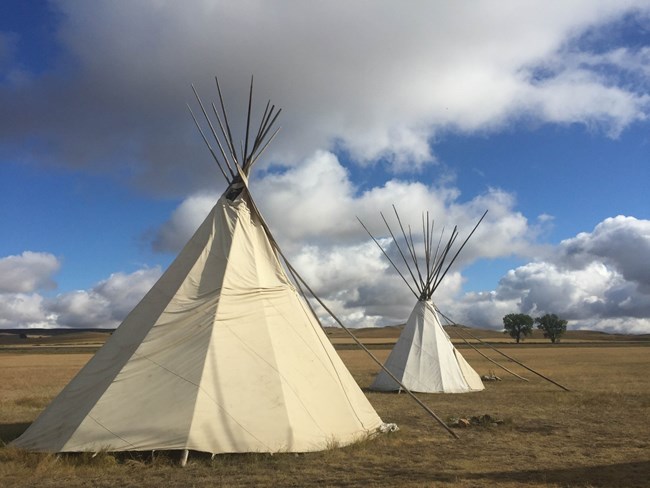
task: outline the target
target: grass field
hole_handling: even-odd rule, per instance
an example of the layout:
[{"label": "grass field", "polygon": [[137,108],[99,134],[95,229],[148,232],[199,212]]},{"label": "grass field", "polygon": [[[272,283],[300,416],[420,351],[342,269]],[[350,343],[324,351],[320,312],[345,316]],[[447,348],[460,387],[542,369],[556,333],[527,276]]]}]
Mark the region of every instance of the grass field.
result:
[{"label": "grass field", "polygon": [[[527,384],[501,371],[469,348],[461,351],[480,374],[494,372],[504,380],[487,384],[484,392],[456,395],[419,395],[442,419],[488,415],[504,420],[500,426],[479,425],[457,430],[460,440],[451,439],[407,394],[366,393],[383,420],[397,423],[401,430],[341,449],[301,455],[281,454],[220,455],[214,458],[193,452],[185,469],[178,466],[178,453],[135,455],[130,454],[68,455],[63,456],[29,453],[5,446],[0,447],[0,486],[98,486],[317,486],[568,487],[623,487],[650,486],[650,347],[639,345],[617,346],[580,344],[558,347],[547,345],[510,347],[507,353],[570,387],[572,392],[563,391],[509,362],[508,366],[531,380]],[[72,348],[71,352],[4,348],[0,350],[0,439],[7,443],[19,435],[91,355]],[[359,350],[346,349],[339,352],[361,386],[368,387],[378,367]],[[373,351],[382,361],[388,354],[388,348]]]}]

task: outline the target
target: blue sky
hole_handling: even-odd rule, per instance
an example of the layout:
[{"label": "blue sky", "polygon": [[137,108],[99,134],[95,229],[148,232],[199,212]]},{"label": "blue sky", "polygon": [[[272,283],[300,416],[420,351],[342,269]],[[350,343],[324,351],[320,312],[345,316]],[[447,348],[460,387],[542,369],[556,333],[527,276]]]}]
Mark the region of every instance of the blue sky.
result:
[{"label": "blue sky", "polygon": [[485,208],[491,212],[434,299],[456,319],[476,326],[497,328],[506,312],[557,313],[569,319],[570,327],[639,333],[650,333],[650,132],[650,6],[645,2],[566,2],[549,6],[544,2],[458,2],[453,5],[385,2],[322,5],[290,2],[280,11],[263,2],[195,2],[190,10],[174,2],[5,2],[0,7],[0,198],[0,327],[114,327],[150,286],[207,213],[224,186],[187,112],[193,82],[206,100],[215,97],[212,77],[218,73],[236,124],[241,126],[249,75],[255,73],[258,107],[269,97],[283,108],[280,134],[255,173],[253,186],[264,214],[295,264],[345,321],[352,326],[385,325],[406,319],[413,299],[356,222],[357,214],[380,236],[385,235],[378,214],[395,204],[416,223],[426,209],[442,224],[468,232]]}]

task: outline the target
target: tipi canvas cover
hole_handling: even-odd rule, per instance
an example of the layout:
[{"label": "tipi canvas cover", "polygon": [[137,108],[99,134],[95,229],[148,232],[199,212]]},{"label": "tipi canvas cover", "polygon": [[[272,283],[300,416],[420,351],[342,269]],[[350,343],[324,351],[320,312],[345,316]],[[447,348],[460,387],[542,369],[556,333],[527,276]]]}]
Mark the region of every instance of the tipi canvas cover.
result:
[{"label": "tipi canvas cover", "polygon": [[349,444],[376,431],[382,422],[338,356],[306,301],[300,296],[286,275],[273,239],[258,212],[244,182],[260,144],[256,138],[252,151],[230,163],[241,173],[231,178],[229,187],[169,268],[98,352],[39,417],[13,445],[25,449],[50,452],[87,451],[193,450],[214,453],[239,452],[302,452]]},{"label": "tipi canvas cover", "polygon": [[[453,345],[449,337],[441,325],[434,307],[430,301],[418,301],[401,334],[384,365],[394,375],[411,391],[429,393],[460,393],[483,390],[484,386],[479,376]],[[381,391],[395,391],[401,388],[384,370],[380,370],[370,389]]]}]

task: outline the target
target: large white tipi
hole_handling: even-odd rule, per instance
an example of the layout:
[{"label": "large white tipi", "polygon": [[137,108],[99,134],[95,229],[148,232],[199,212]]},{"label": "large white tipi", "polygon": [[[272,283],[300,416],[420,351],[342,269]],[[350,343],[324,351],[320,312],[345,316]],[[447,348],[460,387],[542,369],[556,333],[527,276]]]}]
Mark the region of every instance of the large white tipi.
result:
[{"label": "large white tipi", "polygon": [[246,135],[240,152],[234,145],[219,88],[220,111],[214,110],[217,119],[213,125],[196,95],[219,149],[214,150],[202,130],[202,134],[229,185],[223,195],[169,268],[91,360],[13,445],[30,450],[52,452],[172,450],[193,450],[211,453],[257,452],[300,452],[322,450],[335,445],[346,445],[365,437],[382,427],[381,420],[329,342],[311,308],[290,281],[280,261],[280,251],[256,207],[247,186],[248,172],[275,133],[268,134],[279,113],[267,104],[256,135],[249,146],[249,135],[252,83]]},{"label": "large white tipi", "polygon": [[447,261],[458,233],[455,227],[447,244],[442,249],[439,242],[435,253],[433,249],[433,222],[423,216],[424,259],[418,259],[411,230],[405,231],[396,210],[394,210],[407,248],[406,255],[399,244],[386,219],[382,217],[414,283],[414,288],[375,238],[368,232],[397,271],[418,300],[398,340],[370,388],[379,391],[397,391],[403,388],[385,371],[387,370],[407,388],[413,392],[430,393],[461,393],[484,390],[484,386],[479,376],[454,346],[441,324],[432,299],[433,294],[460,251],[474,231],[468,237],[451,260]]}]

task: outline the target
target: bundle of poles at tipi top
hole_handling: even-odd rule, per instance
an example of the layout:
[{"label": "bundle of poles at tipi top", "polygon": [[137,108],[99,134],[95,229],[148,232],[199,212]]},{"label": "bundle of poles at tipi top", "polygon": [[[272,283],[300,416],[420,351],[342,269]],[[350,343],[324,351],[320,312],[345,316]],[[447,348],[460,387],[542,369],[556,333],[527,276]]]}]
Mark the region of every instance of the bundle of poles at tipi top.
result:
[{"label": "bundle of poles at tipi top", "polygon": [[430,300],[432,296],[446,275],[458,256],[487,214],[487,209],[483,214],[472,230],[450,259],[450,254],[459,234],[457,225],[454,227],[445,245],[441,247],[444,234],[444,227],[441,233],[434,251],[434,220],[429,218],[429,211],[422,214],[422,227],[424,254],[424,258],[418,257],[411,227],[407,224],[408,234],[394,204],[393,209],[407,249],[408,258],[382,212],[380,214],[397,249],[414,283],[415,289],[411,285],[398,266],[368,229],[362,221],[357,217],[360,223],[375,243],[380,249],[417,299],[421,301]]},{"label": "bundle of poles at tipi top", "polygon": [[252,167],[280,130],[280,126],[269,136],[270,132],[281,112],[268,100],[253,141],[249,144],[251,134],[250,129],[253,94],[253,76],[251,79],[248,102],[245,136],[244,141],[240,141],[239,153],[234,143],[226,108],[224,103],[220,85],[217,76],[215,78],[219,100],[220,110],[211,102],[211,107],[218,123],[219,133],[215,128],[198,93],[192,84],[192,89],[221,155],[221,159],[211,144],[188,103],[187,106],[197,128],[226,181],[231,185],[238,180],[238,177],[247,178]]}]

